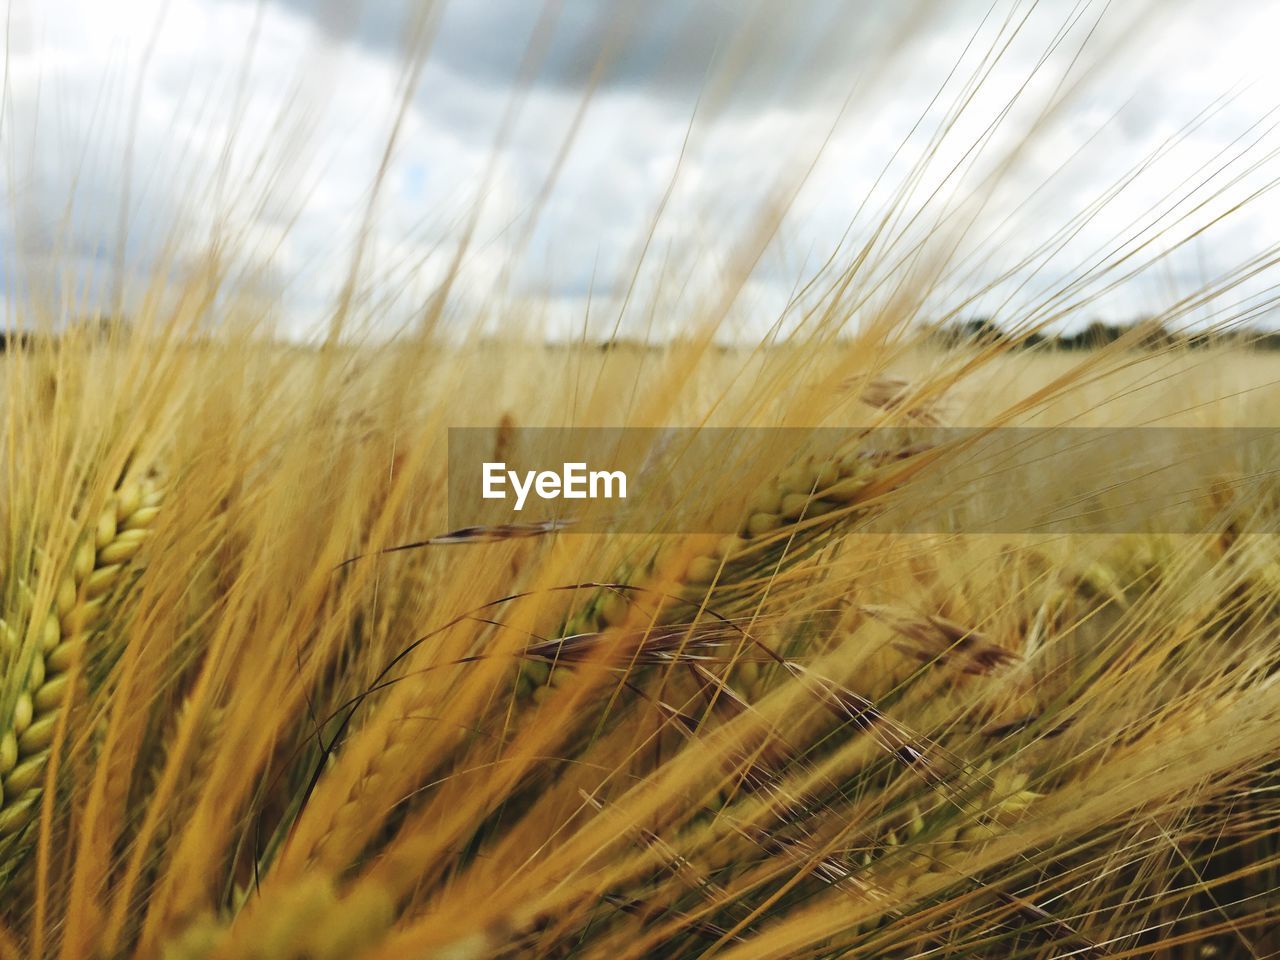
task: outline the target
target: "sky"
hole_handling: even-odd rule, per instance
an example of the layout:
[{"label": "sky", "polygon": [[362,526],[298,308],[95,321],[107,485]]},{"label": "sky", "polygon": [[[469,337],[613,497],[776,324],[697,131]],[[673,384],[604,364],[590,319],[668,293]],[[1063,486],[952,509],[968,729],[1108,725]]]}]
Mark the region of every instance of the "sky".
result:
[{"label": "sky", "polygon": [[323,336],[344,295],[351,329],[390,335],[442,306],[444,323],[549,336],[673,336],[697,318],[723,317],[724,328],[749,339],[805,323],[845,265],[862,263],[840,316],[855,325],[898,310],[926,321],[983,315],[1011,325],[1040,317],[1067,328],[1172,311],[1178,324],[1237,318],[1273,327],[1270,260],[1276,255],[1280,80],[1272,38],[1280,34],[1280,4],[1235,0],[1173,2],[808,0],[461,0],[435,5],[409,0],[12,0],[8,9],[1,143],[9,215],[0,226],[0,280],[10,325],[26,315],[138,310],[150,280],[226,270],[221,306],[267,310],[287,337]]}]

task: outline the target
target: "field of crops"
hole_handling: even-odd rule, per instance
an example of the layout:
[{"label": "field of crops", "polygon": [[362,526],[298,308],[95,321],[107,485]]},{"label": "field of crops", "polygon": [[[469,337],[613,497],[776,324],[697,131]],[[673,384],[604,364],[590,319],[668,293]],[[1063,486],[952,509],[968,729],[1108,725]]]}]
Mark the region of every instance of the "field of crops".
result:
[{"label": "field of crops", "polygon": [[1280,5],[1249,0],[545,0],[15,0],[5,14],[0,125],[0,960],[1280,960],[1280,121]]},{"label": "field of crops", "polygon": [[[909,459],[859,448],[860,426],[918,423],[1221,427],[1266,425],[1276,408],[1273,360],[1245,353],[983,353],[857,341],[750,352],[674,344],[664,349],[394,347],[311,352],[234,343],[186,343],[169,333],[64,341],[6,355],[2,780],[3,947],[12,956],[215,958],[992,956],[1266,956],[1277,948],[1280,563],[1272,536],[1249,532],[1266,502],[1197,500],[1206,534],[866,534],[858,526],[927,473],[894,476]],[[385,554],[378,551],[446,534],[444,427],[490,425],[497,450],[523,427],[552,424],[834,426],[849,431],[849,457],[777,465],[775,477],[706,477],[744,519],[731,537],[484,530]],[[1045,497],[1071,479],[1045,477]]]}]

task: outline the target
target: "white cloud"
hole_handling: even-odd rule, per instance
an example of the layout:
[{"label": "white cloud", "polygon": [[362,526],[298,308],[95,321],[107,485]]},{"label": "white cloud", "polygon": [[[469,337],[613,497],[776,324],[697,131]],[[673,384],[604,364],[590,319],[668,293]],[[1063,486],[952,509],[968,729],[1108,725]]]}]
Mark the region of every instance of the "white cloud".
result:
[{"label": "white cloud", "polygon": [[[643,331],[654,318],[650,296],[661,286],[658,330],[671,333],[686,307],[718,302],[720,285],[754,246],[752,230],[828,143],[751,279],[731,321],[757,334],[782,310],[802,266],[815,267],[843,240],[846,253],[867,241],[920,158],[1005,18],[1031,14],[931,159],[892,221],[903,232],[862,277],[870,310],[889,301],[904,278],[915,281],[947,252],[956,266],[919,310],[930,317],[974,293],[1022,260],[1223,92],[1238,93],[1106,204],[1052,256],[1033,260],[965,309],[1015,320],[1028,315],[1118,233],[1129,240],[1160,211],[1187,193],[1142,258],[1161,252],[1277,176],[1270,158],[1232,186],[1226,181],[1280,145],[1264,127],[1230,145],[1276,105],[1280,82],[1269,48],[1280,11],[1244,1],[1111,9],[1071,65],[1102,4],[998,2],[984,27],[985,2],[923,6],[919,15],[887,3],[868,21],[861,3],[667,4],[626,32],[624,46],[593,96],[549,195],[542,196],[580,106],[592,51],[619,14],[598,4],[567,2],[543,68],[523,92],[516,122],[499,141],[519,65],[537,5],[488,0],[450,5],[413,94],[364,251],[368,322],[389,331],[419,312],[449,264],[478,197],[484,201],[454,294],[457,314],[534,318],[561,334],[580,326],[591,289],[597,322],[610,329],[646,240],[648,252],[623,328]],[[158,261],[179,269],[201,256],[218,226],[265,294],[282,298],[283,329],[297,336],[324,329],[333,297],[344,284],[405,74],[397,27],[404,6],[379,0],[339,24],[322,12],[350,10],[342,4],[232,0],[137,0],[109,4],[56,0],[16,7],[4,129],[5,178],[16,216],[0,230],[7,292],[65,302],[69,283],[89,298],[107,297],[124,205],[133,291]],[[1266,193],[1152,270],[1089,303],[1078,316],[1121,318],[1158,309],[1272,244],[1280,203]],[[1062,24],[1084,13],[988,141],[983,136]],[[1034,137],[1027,132],[1063,77],[1082,85]],[[1248,153],[1207,184],[1204,164],[1252,142]],[[936,104],[927,106],[976,30],[977,39]],[[648,234],[688,136],[679,176],[651,238]],[[981,204],[979,188],[1015,149],[1017,156]],[[896,30],[910,23],[909,42],[884,58]],[[856,91],[839,125],[829,130],[849,89]],[[1103,277],[1078,292],[1085,299],[1110,281]],[[1169,222],[1206,198],[1181,226]]]}]

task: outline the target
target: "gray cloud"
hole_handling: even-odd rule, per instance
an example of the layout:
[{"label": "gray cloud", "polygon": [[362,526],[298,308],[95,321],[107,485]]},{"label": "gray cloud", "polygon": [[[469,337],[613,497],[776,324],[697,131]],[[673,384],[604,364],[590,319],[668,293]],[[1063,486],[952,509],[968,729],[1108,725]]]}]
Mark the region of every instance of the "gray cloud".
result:
[{"label": "gray cloud", "polygon": [[[788,96],[833,93],[830,68],[833,55],[847,62],[868,56],[912,11],[913,4],[854,4],[844,0],[795,0],[784,5],[756,0],[651,0],[623,3],[575,0],[544,4],[533,0],[468,0],[446,4],[430,55],[432,63],[476,84],[508,89],[518,80],[540,24],[546,32],[533,85],[573,91],[585,85],[603,57],[599,89],[639,89],[652,96],[688,101],[719,71],[731,76],[735,106]],[[268,0],[299,15],[336,42],[354,42],[381,54],[392,55],[402,49],[415,0],[374,0],[353,4],[321,0]]]},{"label": "gray cloud", "polygon": [[[518,314],[556,313],[568,330],[582,321],[587,291],[608,323],[668,188],[673,188],[649,244],[630,323],[669,319],[713,292],[774,195],[824,151],[749,283],[738,313],[768,325],[785,303],[802,265],[820,262],[853,223],[846,251],[863,242],[927,149],[934,151],[895,223],[921,217],[894,255],[922,237],[946,241],[942,213],[956,214],[1011,150],[1019,153],[957,253],[965,268],[944,291],[952,304],[1018,261],[1235,81],[1234,70],[1271,62],[1260,9],[1231,0],[1144,22],[1150,32],[1106,64],[1081,63],[1088,84],[1033,141],[1024,134],[1089,28],[1085,18],[989,141],[986,130],[1074,8],[1074,0],[1001,0],[941,100],[929,105],[989,8],[986,0],[934,3],[929,18],[911,22],[912,5],[844,0],[658,0],[624,3],[563,0],[543,67],[530,84],[514,126],[495,152],[496,137],[542,6],[537,0],[456,0],[448,5],[392,159],[365,261],[373,301],[392,296],[407,313],[428,294],[457,248],[459,230],[478,198],[484,206],[456,295],[462,317],[476,301]],[[129,257],[140,272],[175,228],[197,258],[217,210],[207,196],[225,144],[234,144],[228,190],[238,251],[280,281],[291,330],[317,329],[346,269],[397,100],[398,57],[411,0],[172,0],[142,88],[134,182],[153,186],[134,195]],[[14,114],[57,115],[69,135],[51,141],[48,125],[10,152],[36,165],[16,180],[26,232],[0,240],[34,258],[47,246],[50,283],[74,259],[76,271],[110,267],[94,252],[114,250],[127,103],[100,98],[99,90],[131,91],[137,53],[164,5],[157,0],[131,0],[109,14],[83,0],[50,0],[46,23],[35,9],[30,44],[12,63]],[[1274,103],[1275,84],[1250,87],[1087,223],[1056,258],[1043,258],[974,304],[974,311],[999,307],[1030,277],[1007,311],[1015,314],[1126,225],[1164,201]],[[1278,204],[1266,196],[1215,228],[1197,245],[1210,274],[1219,272],[1269,244]],[[1003,46],[1002,22],[1034,7],[1033,14],[941,145],[929,142],[987,44]],[[591,68],[613,29],[622,39],[549,196],[541,198]],[[1172,297],[1157,280],[1110,294],[1089,311],[1123,316]],[[69,147],[100,159],[78,183],[73,229],[60,239],[55,231],[72,174],[58,165]],[[1153,254],[1276,173],[1265,164],[1153,247]],[[1091,39],[1090,52],[1107,47],[1133,8],[1113,6],[1107,28]],[[261,15],[242,111],[232,95]],[[830,127],[853,80],[864,82],[840,126]],[[1182,288],[1189,253],[1181,252],[1163,270]],[[910,25],[910,43],[884,56],[896,29]],[[694,136],[683,145],[700,95]]]}]

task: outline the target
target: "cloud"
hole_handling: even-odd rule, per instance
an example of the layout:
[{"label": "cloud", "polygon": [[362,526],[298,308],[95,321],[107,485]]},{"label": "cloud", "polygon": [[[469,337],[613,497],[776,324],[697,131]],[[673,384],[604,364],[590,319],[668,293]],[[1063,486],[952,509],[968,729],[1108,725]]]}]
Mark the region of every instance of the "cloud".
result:
[{"label": "cloud", "polygon": [[[1092,23],[1103,6],[1062,2],[869,5],[820,0],[784,4],[667,0],[642,5],[563,0],[535,75],[515,85],[544,7],[521,0],[469,0],[447,4],[401,126],[371,220],[365,214],[400,103],[407,0],[371,0],[361,8],[332,0],[133,0],[106,8],[80,0],[51,0],[15,18],[5,181],[19,199],[14,226],[1,227],[12,296],[16,277],[41,277],[50,297],[69,274],[82,290],[107,291],[124,210],[127,261],[143,276],[152,262],[175,268],[199,260],[214,235],[226,239],[265,295],[280,297],[283,328],[296,336],[322,329],[357,249],[363,249],[361,295],[369,325],[388,331],[417,317],[458,255],[463,268],[452,290],[456,316],[486,316],[563,334],[580,328],[588,306],[603,330],[674,332],[693,307],[717,304],[746,261],[754,268],[730,321],[749,334],[768,328],[807,269],[871,243],[861,315],[901,300],[905,285],[937,282],[920,315],[933,316],[958,302],[1014,320],[1030,315],[1106,252],[1134,250],[1132,265],[1164,252],[1276,176],[1270,161],[1247,167],[1277,145],[1274,131],[1249,127],[1272,108],[1277,84],[1266,41],[1280,16],[1239,0],[1145,20],[1126,7]],[[1267,192],[1139,276],[1109,288],[1114,275],[1095,276],[1062,303],[1080,302],[1079,320],[1147,311],[1174,302],[1196,276],[1213,276],[1268,246],[1280,208]],[[1257,80],[1173,142],[1179,130],[1222,93],[1250,76]],[[756,232],[788,206],[770,246],[757,250]],[[1106,192],[1154,151],[1157,158],[1113,197]],[[594,63],[616,41],[598,86],[587,89]],[[1071,219],[1102,196],[1107,202],[1080,224]],[[464,255],[459,245],[465,228],[475,229]],[[1068,92],[1046,121],[1044,106]],[[876,228],[893,224],[893,243]]]},{"label": "cloud", "polygon": [[[749,60],[749,69],[737,69],[736,102],[768,98],[782,85],[797,82],[811,91],[824,85],[823,62],[813,56],[833,29],[844,29],[844,53],[862,55],[910,10],[910,5],[851,5],[840,0],[796,0],[785,7],[756,0],[655,0],[642,4],[570,0],[545,5],[524,0],[475,0],[445,6],[431,54],[436,65],[474,82],[507,90],[521,79],[523,65],[531,58],[537,65],[530,81],[537,86],[576,90],[586,85],[601,62],[601,89],[633,88],[651,95],[687,100],[698,92],[717,69],[733,68],[733,59]],[[306,0],[274,0],[309,20],[337,42],[353,41],[379,53],[392,55],[401,48],[414,4],[407,0],[380,0],[355,6]],[[540,52],[530,57],[530,47],[536,45]]]}]

